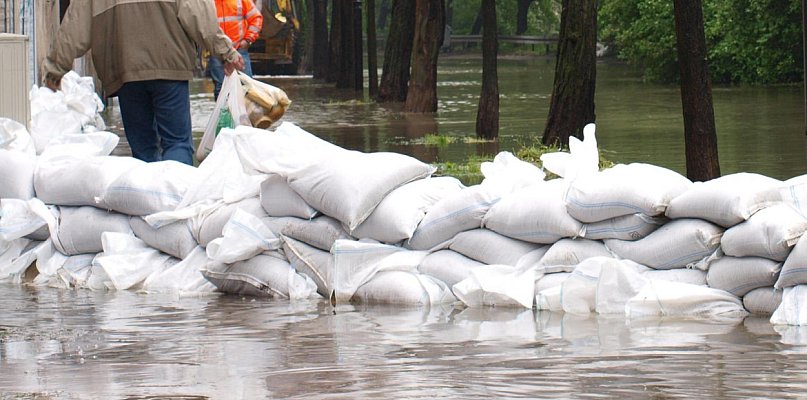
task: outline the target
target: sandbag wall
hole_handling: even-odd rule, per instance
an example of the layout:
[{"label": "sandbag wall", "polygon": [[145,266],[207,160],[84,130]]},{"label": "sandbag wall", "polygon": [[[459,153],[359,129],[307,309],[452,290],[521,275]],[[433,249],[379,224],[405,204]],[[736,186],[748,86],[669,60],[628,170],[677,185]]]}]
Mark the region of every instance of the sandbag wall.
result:
[{"label": "sandbag wall", "polygon": [[505,306],[633,316],[656,315],[738,316],[748,313],[771,314],[774,323],[801,324],[806,323],[807,245],[801,239],[807,226],[802,207],[807,200],[807,179],[801,176],[785,182],[755,174],[739,173],[695,184],[674,171],[647,164],[618,165],[599,172],[594,164],[572,153],[555,173],[562,177],[546,181],[543,171],[504,152],[482,167],[484,182],[468,187],[451,177],[434,177],[435,168],[403,154],[351,152],[329,143],[287,122],[272,131],[241,127],[221,132],[210,155],[197,169],[173,162],[143,163],[128,157],[113,157],[99,139],[54,144],[38,156],[23,156],[13,150],[0,150],[0,279],[22,282],[34,275],[33,284],[108,290],[222,292],[296,299],[322,295],[334,303],[461,304],[468,306]]}]

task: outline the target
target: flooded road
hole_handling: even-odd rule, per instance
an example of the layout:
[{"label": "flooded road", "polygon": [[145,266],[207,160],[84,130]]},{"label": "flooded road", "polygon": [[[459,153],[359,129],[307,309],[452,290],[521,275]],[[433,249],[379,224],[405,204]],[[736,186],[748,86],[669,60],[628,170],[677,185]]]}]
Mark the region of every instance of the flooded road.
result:
[{"label": "flooded road", "polygon": [[785,328],[779,333],[763,318],[717,321],[586,317],[510,309],[425,309],[376,307],[332,309],[326,302],[309,301],[298,303],[219,296],[181,298],[167,295],[1,287],[0,309],[4,310],[0,330],[0,385],[6,398],[178,398],[362,398],[427,398],[724,397],[800,398],[807,390],[807,328]]},{"label": "flooded road", "polygon": [[[347,307],[335,309],[322,299],[296,302],[223,296],[181,297],[175,295],[36,288],[0,284],[0,399],[131,399],[380,398],[447,398],[714,397],[801,398],[807,391],[807,328],[771,326],[766,316],[736,320],[626,319],[509,309]],[[297,78],[267,78],[268,82],[285,89],[294,102],[284,118],[341,146],[366,151],[398,151],[429,162],[458,162],[539,142],[552,87],[552,62],[534,59],[504,59],[499,67],[502,103],[500,140],[494,144],[460,140],[445,146],[426,145],[421,140],[425,134],[473,137],[481,68],[477,59],[446,58],[440,65],[439,111],[432,115],[406,115],[396,106],[381,106],[319,82]],[[760,88],[732,87],[714,89],[722,173],[757,172],[782,179],[805,173],[802,87],[785,86]],[[683,131],[677,87],[645,84],[635,72],[624,66],[603,64],[598,69],[597,105],[598,139],[608,158],[620,162],[648,162],[684,172]],[[210,83],[202,78],[192,83],[193,130],[201,132],[213,107]],[[106,117],[112,131],[122,131],[114,106]],[[116,151],[126,153],[125,143]]]}]

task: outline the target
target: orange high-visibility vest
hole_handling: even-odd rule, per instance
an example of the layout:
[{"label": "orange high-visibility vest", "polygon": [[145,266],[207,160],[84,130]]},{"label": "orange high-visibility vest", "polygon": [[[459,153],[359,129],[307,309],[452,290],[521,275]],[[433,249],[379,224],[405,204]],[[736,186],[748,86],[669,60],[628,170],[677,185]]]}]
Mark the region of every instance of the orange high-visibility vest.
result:
[{"label": "orange high-visibility vest", "polygon": [[232,41],[236,47],[241,40],[246,40],[250,43],[256,42],[263,23],[263,17],[261,13],[254,4],[252,0],[215,0],[217,14],[219,25],[223,31]]}]

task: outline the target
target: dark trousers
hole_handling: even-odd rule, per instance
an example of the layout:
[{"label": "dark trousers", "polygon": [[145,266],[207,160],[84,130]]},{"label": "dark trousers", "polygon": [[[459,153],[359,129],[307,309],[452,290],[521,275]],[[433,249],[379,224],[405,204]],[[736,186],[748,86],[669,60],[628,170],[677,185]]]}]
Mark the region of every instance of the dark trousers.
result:
[{"label": "dark trousers", "polygon": [[187,81],[150,80],[125,83],[118,93],[121,115],[127,139],[131,148],[133,157],[149,162],[165,160],[173,160],[193,166],[193,149],[189,93],[189,86]]}]

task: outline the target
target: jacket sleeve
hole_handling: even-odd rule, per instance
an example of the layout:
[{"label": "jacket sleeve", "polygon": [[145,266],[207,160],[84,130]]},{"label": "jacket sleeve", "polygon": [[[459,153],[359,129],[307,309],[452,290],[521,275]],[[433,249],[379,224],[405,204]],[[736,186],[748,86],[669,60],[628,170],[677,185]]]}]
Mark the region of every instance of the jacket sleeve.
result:
[{"label": "jacket sleeve", "polygon": [[253,44],[258,38],[263,24],[263,17],[261,12],[255,5],[252,0],[242,0],[244,15],[247,22],[247,28],[244,39]]},{"label": "jacket sleeve", "polygon": [[212,54],[219,57],[225,61],[230,62],[234,61],[237,56],[237,53],[233,46],[232,42],[220,29],[216,17],[216,11],[214,3],[209,0],[178,0],[178,18],[183,28],[190,37],[199,45],[204,47]]},{"label": "jacket sleeve", "polygon": [[43,81],[49,76],[55,79],[59,79],[72,69],[74,60],[84,55],[90,49],[91,43],[92,15],[91,0],[78,0],[72,2],[68,8],[65,16],[57,32],[55,41],[51,42],[48,54],[41,68],[41,80]]}]

